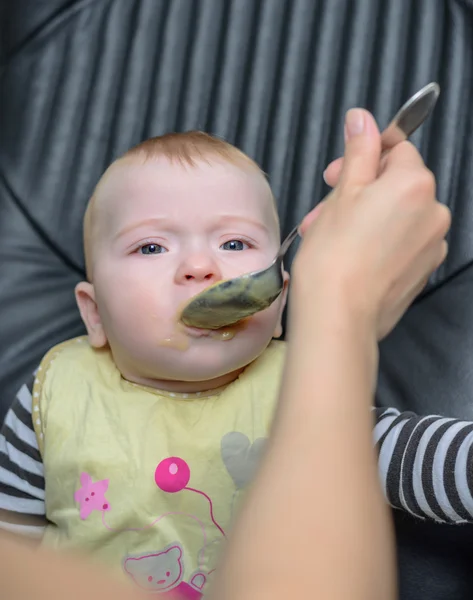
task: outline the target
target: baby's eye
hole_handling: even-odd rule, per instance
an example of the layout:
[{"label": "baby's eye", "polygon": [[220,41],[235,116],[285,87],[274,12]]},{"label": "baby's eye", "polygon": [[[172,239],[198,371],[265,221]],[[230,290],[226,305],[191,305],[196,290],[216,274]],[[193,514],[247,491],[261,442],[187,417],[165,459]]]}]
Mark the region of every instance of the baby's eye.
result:
[{"label": "baby's eye", "polygon": [[231,240],[229,241],[224,243],[220,248],[224,250],[235,251],[241,251],[250,248],[248,244],[240,240]]},{"label": "baby's eye", "polygon": [[148,255],[164,253],[167,251],[164,247],[158,244],[145,244],[139,248],[139,252],[142,254]]}]

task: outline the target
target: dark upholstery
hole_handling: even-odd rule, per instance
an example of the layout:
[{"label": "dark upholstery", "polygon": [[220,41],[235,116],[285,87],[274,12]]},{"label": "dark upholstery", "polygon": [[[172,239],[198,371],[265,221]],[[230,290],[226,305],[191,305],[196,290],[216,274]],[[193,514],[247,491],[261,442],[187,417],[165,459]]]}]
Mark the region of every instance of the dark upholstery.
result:
[{"label": "dark upholstery", "polygon": [[[321,176],[324,166],[342,151],[342,121],[345,109],[358,104],[372,109],[382,127],[406,98],[429,80],[438,80],[443,91],[434,116],[413,138],[438,178],[438,197],[454,209],[450,258],[392,335],[383,343],[378,402],[426,414],[433,412],[473,419],[473,274],[470,264],[473,257],[473,1],[460,0],[0,0],[0,28],[0,418],[4,415],[15,392],[50,346],[83,331],[73,296],[73,286],[83,275],[81,220],[86,201],[105,166],[126,149],[144,138],[171,130],[202,129],[224,136],[260,162],[269,175],[279,206],[285,233],[327,192]],[[401,600],[465,600],[473,597],[473,528],[427,525],[397,514]]]}]

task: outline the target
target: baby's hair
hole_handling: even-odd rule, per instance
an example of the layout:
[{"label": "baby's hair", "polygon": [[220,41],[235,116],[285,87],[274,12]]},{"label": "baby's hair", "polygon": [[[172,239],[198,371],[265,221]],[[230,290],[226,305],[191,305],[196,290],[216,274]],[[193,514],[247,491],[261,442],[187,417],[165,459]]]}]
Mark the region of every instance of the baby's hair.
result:
[{"label": "baby's hair", "polygon": [[[214,159],[219,159],[231,164],[257,170],[266,180],[266,175],[254,160],[236,147],[222,139],[213,135],[200,131],[189,131],[185,132],[173,132],[147,139],[131,148],[115,161],[111,166],[123,162],[141,160],[145,162],[162,157],[164,157],[172,163],[177,162],[183,166],[195,167],[202,161],[209,163]],[[92,243],[93,215],[98,189],[106,174],[104,174],[97,185],[87,207],[84,218],[84,249],[87,278],[91,282],[92,270],[91,249]]]},{"label": "baby's hair", "polygon": [[174,132],[150,138],[133,147],[123,155],[122,159],[143,157],[144,161],[155,159],[162,156],[166,157],[170,162],[178,162],[184,166],[188,165],[194,167],[200,161],[210,162],[210,158],[220,158],[229,163],[250,166],[264,175],[257,163],[236,147],[228,142],[216,136],[200,131],[189,131],[185,132]]}]

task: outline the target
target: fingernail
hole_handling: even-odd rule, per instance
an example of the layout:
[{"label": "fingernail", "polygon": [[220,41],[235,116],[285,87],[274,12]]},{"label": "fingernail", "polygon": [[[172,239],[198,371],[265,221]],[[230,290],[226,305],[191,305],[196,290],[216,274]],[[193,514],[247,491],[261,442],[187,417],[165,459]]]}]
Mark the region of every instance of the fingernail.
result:
[{"label": "fingernail", "polygon": [[345,139],[347,140],[362,133],[363,133],[365,125],[365,118],[364,111],[355,108],[347,111],[345,123]]},{"label": "fingernail", "polygon": [[327,169],[325,170],[324,171],[322,175],[324,182],[328,185],[326,178],[326,175]]}]

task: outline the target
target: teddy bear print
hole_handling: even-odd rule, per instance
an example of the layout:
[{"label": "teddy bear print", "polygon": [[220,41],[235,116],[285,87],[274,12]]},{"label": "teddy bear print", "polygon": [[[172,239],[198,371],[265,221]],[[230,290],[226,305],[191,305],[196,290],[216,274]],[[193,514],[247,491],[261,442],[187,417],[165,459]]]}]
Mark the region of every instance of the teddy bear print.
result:
[{"label": "teddy bear print", "polygon": [[170,592],[183,600],[200,600],[202,596],[202,591],[206,581],[206,575],[198,570],[191,577],[188,583],[183,581],[184,566],[182,549],[177,542],[168,546],[161,551],[137,556],[129,556],[124,561],[123,566],[126,573],[138,587],[148,592],[163,594]]}]

